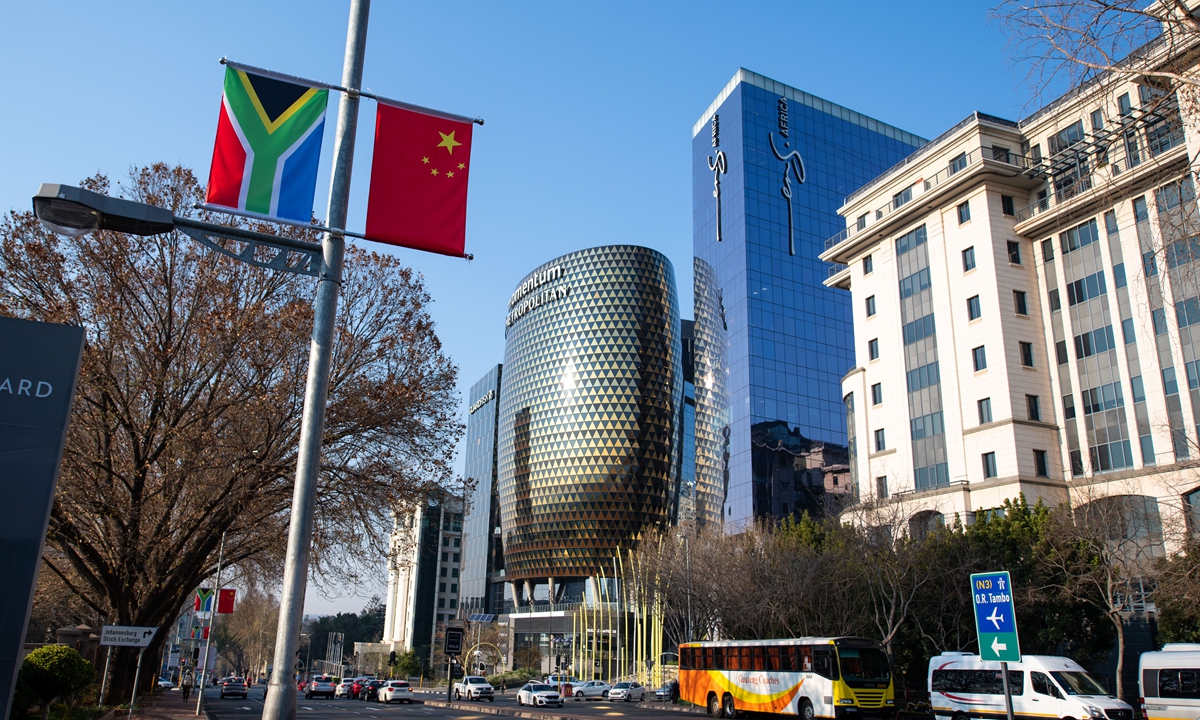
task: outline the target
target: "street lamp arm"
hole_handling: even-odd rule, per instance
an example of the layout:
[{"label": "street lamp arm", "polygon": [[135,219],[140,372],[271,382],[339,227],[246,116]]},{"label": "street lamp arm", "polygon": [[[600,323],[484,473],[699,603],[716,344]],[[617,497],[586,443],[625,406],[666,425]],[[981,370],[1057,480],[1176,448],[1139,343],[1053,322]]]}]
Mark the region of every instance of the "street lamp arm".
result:
[{"label": "street lamp arm", "polygon": [[[319,274],[322,261],[322,250],[320,245],[284,237],[185,218],[174,217],[175,228],[212,250],[245,263],[267,269],[315,277]],[[214,241],[214,237],[230,239],[246,243],[240,252],[235,252]],[[261,247],[268,247],[277,251],[271,259],[261,260],[257,251]]]}]

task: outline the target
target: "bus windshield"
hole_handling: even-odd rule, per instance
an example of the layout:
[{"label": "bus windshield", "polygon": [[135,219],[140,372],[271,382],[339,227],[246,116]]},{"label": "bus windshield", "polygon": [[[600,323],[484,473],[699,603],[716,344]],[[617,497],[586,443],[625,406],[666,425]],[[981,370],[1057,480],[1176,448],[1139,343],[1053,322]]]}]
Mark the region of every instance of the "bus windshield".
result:
[{"label": "bus windshield", "polygon": [[853,687],[860,683],[874,685],[890,683],[890,664],[886,655],[882,650],[875,648],[844,648],[838,648],[841,671],[844,680]]},{"label": "bus windshield", "polygon": [[1051,673],[1060,686],[1070,695],[1096,695],[1100,697],[1109,693],[1085,672],[1069,671],[1058,671]]}]

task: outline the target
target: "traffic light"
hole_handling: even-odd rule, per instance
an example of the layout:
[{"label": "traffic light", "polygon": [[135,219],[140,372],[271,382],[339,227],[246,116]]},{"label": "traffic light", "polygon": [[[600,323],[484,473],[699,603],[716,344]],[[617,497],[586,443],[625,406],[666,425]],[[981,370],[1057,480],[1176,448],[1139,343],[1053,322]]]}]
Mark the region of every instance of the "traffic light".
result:
[{"label": "traffic light", "polygon": [[396,665],[397,659],[397,654],[394,650],[389,653],[389,661],[388,663],[390,667]]},{"label": "traffic light", "polygon": [[193,648],[192,657],[193,661],[198,661],[200,654],[200,649],[197,645],[197,647]]}]

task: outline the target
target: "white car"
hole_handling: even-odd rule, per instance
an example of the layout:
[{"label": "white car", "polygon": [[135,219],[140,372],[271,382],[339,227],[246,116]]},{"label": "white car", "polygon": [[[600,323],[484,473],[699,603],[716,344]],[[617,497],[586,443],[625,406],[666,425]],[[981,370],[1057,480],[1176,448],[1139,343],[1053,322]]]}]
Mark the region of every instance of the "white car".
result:
[{"label": "white car", "polygon": [[336,687],[331,676],[323,675],[314,677],[305,689],[305,699],[311,699],[316,696],[320,696],[332,699],[335,695]]},{"label": "white car", "polygon": [[486,699],[490,702],[494,702],[494,689],[483,676],[467,676],[453,685],[453,695],[455,700],[467,699],[481,701]]},{"label": "white car", "polygon": [[389,704],[394,701],[406,702],[412,705],[414,696],[411,686],[407,681],[401,680],[389,680],[384,685],[379,688],[377,695],[379,702]]},{"label": "white car", "polygon": [[173,688],[174,686],[173,682],[169,679],[161,677],[157,679],[157,686],[160,688],[166,689],[168,690]]},{"label": "white car", "polygon": [[608,699],[614,701],[619,700],[630,701],[635,699],[639,702],[644,702],[646,695],[646,688],[636,682],[619,682],[610,689]]},{"label": "white car", "polygon": [[572,686],[572,694],[577,701],[584,700],[592,698],[607,699],[611,688],[610,684],[597,680],[593,680]]},{"label": "white car", "polygon": [[350,688],[354,682],[354,678],[345,678],[337,684],[334,693],[334,698],[343,697],[349,697]]},{"label": "white car", "polygon": [[518,705],[544,706],[552,706],[563,707],[563,699],[555,687],[542,683],[535,683],[531,682],[524,685],[517,693]]}]

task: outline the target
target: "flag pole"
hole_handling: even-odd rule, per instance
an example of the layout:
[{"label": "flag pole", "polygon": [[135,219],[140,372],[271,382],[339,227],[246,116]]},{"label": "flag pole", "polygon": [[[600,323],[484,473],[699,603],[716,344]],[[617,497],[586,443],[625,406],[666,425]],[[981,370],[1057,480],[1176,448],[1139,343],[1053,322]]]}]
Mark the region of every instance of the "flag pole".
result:
[{"label": "flag pole", "polygon": [[211,609],[208,620],[208,633],[204,636],[205,643],[200,680],[197,696],[197,702],[195,715],[199,716],[201,712],[201,706],[208,667],[210,660],[212,633],[220,595],[221,577],[223,558],[223,549],[226,533],[223,531],[220,544],[216,577],[216,587],[211,602]]},{"label": "flag pole", "polygon": [[346,224],[354,146],[370,4],[369,0],[351,0],[341,85],[348,89],[340,98],[327,220],[330,231],[322,238],[323,259],[318,282],[306,389],[283,582],[280,599],[279,630],[275,645],[274,659],[275,669],[270,678],[261,720],[296,720],[297,694],[291,684],[294,659],[298,649],[309,565],[319,465],[338,303],[345,250],[344,231]]}]

